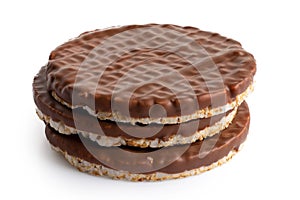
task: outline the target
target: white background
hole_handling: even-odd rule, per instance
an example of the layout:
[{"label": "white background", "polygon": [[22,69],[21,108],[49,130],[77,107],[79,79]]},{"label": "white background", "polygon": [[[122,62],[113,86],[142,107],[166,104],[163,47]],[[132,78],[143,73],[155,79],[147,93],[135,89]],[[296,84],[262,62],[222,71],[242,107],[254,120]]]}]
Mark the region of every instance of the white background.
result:
[{"label": "white background", "polygon": [[[270,199],[277,197],[281,199],[299,199],[299,190],[300,168],[299,159],[300,123],[299,92],[300,36],[299,25],[300,13],[296,1],[218,1],[157,1],[92,1],[86,0],[81,2],[71,1],[12,1],[0,2],[0,42],[1,130],[0,199],[22,198],[45,199],[122,199],[188,199],[193,197],[199,199],[250,199],[262,197]],[[204,30],[217,32],[240,41],[246,50],[254,54],[257,61],[256,89],[248,100],[252,116],[249,136],[244,148],[233,160],[223,166],[201,175],[179,180],[150,183],[136,183],[112,180],[80,173],[69,165],[63,158],[50,149],[44,135],[44,124],[36,117],[32,94],[32,79],[42,65],[46,64],[50,51],[57,46],[85,31],[118,25],[150,23],[149,22],[196,26]]]}]

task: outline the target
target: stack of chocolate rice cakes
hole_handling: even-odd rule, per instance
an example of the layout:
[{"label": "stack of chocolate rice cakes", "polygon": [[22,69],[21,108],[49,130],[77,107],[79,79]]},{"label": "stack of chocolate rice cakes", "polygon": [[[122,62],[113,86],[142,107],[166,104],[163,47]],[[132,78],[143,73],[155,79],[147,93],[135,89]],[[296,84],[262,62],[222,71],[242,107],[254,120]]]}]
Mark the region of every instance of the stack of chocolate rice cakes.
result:
[{"label": "stack of chocolate rice cakes", "polygon": [[223,164],[236,154],[247,137],[250,120],[248,106],[244,100],[253,89],[253,77],[256,71],[255,58],[243,49],[240,43],[215,33],[205,32],[193,27],[184,27],[172,25],[148,24],[125,26],[87,32],[57,47],[50,55],[47,65],[41,68],[33,83],[34,100],[37,107],[36,111],[39,117],[46,125],[46,136],[53,149],[63,154],[70,164],[82,171],[95,175],[104,175],[117,179],[125,179],[133,181],[151,180],[152,181],[179,178],[198,174]]}]

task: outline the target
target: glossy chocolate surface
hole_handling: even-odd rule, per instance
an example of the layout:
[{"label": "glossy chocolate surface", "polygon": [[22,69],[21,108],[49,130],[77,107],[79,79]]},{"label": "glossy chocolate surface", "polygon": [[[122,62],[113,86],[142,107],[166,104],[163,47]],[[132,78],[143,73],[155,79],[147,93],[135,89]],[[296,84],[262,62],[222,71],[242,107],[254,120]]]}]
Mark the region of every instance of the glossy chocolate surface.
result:
[{"label": "glossy chocolate surface", "polygon": [[[250,120],[250,116],[247,104],[245,102],[239,107],[237,115],[230,126],[219,134],[201,141],[198,141],[189,145],[180,145],[158,149],[148,148],[143,149],[125,146],[117,147],[102,147],[95,143],[85,138],[81,138],[77,135],[66,136],[58,133],[49,126],[46,127],[46,134],[47,138],[52,145],[61,149],[71,155],[80,158],[89,162],[102,165],[118,170],[123,170],[135,173],[138,171],[146,171],[145,173],[161,172],[173,174],[209,165],[217,161],[227,155],[231,151],[238,148],[246,139],[248,132]],[[152,160],[148,158],[149,153],[154,153],[158,151],[155,155]],[[163,164],[173,159],[176,158],[175,161],[165,166]],[[165,167],[160,168],[156,167],[161,165]],[[183,148],[186,151],[182,154]]]},{"label": "glossy chocolate surface", "polygon": [[[254,56],[244,50],[239,42],[222,36],[216,33],[205,32],[193,27],[182,27],[174,25],[167,25],[149,24],[147,25],[133,25],[94,31],[84,33],[60,46],[51,52],[47,66],[47,88],[67,103],[77,107],[86,105],[97,112],[118,112],[125,116],[129,115],[138,118],[149,117],[150,108],[155,104],[161,105],[165,109],[167,117],[188,115],[207,107],[217,107],[222,106],[234,100],[237,95],[242,93],[252,83],[256,68]],[[120,56],[114,52],[120,52]],[[107,40],[112,42],[106,44]]]},{"label": "glossy chocolate surface", "polygon": [[[118,123],[106,120],[100,120],[88,114],[88,112],[81,108],[71,109],[64,106],[55,100],[49,93],[46,86],[46,67],[42,67],[39,73],[34,78],[33,86],[34,100],[39,110],[44,114],[51,117],[51,119],[57,122],[61,122],[70,127],[77,128],[82,131],[113,137],[119,137],[139,139],[140,138],[155,139],[157,138],[165,141],[176,134],[186,137],[193,135],[196,131],[200,131],[209,126],[212,126],[232,110],[228,111],[227,113],[221,114],[207,118],[199,119],[179,124],[166,125],[158,124],[152,124],[145,126],[137,125],[133,125],[129,123]],[[76,119],[74,123],[74,115]]]}]

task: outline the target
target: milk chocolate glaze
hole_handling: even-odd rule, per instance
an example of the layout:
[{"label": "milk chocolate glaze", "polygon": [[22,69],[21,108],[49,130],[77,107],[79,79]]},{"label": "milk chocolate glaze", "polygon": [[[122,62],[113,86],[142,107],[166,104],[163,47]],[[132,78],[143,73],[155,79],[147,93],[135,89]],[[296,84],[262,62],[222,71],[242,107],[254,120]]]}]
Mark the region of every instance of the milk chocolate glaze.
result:
[{"label": "milk chocolate glaze", "polygon": [[[101,147],[97,144],[87,139],[80,138],[84,140],[85,147],[77,134],[68,136],[57,133],[56,131],[49,126],[46,127],[46,137],[53,146],[57,147],[71,155],[80,158],[89,162],[105,166],[111,168],[118,170],[125,170],[133,173],[138,169],[145,169],[146,173],[161,172],[172,174],[183,172],[183,171],[198,168],[202,166],[207,166],[217,161],[227,155],[232,150],[238,149],[240,145],[244,142],[247,136],[250,122],[250,116],[247,104],[245,102],[239,107],[237,115],[230,126],[215,136],[187,145],[180,145],[158,149],[148,148],[143,149],[125,146],[117,147]],[[142,156],[146,153],[153,152],[159,150],[159,154],[152,161],[146,156]],[[157,170],[157,166],[173,158],[176,157],[175,161],[170,164]],[[212,148],[206,148],[207,144],[214,144]],[[188,149],[182,154],[182,148]],[[121,155],[119,149],[123,150]],[[106,160],[104,165],[102,160]],[[93,151],[93,155],[89,153]],[[88,146],[88,151],[86,146]]]},{"label": "milk chocolate glaze", "polygon": [[[143,138],[152,139],[160,139],[164,141],[177,134],[186,137],[193,135],[197,131],[203,130],[205,128],[213,125],[231,111],[231,110],[226,113],[213,116],[209,118],[198,119],[180,124],[163,125],[161,124],[152,124],[145,126],[137,125],[133,125],[129,123],[117,123],[113,121],[103,120],[99,120],[88,114],[88,112],[81,108],[71,109],[64,106],[55,100],[47,90],[46,83],[46,67],[42,67],[39,73],[34,78],[33,86],[34,100],[39,110],[44,114],[51,117],[51,119],[57,122],[61,122],[66,125],[74,128],[78,128],[82,131],[84,131],[112,137],[119,137],[135,139]],[[74,123],[74,116],[76,117],[76,123]],[[72,112],[76,112],[73,116]]]},{"label": "milk chocolate glaze", "polygon": [[[63,44],[51,52],[47,66],[46,74],[47,80],[47,89],[54,93],[64,101],[74,106],[87,106],[96,112],[117,112],[125,116],[129,115],[136,118],[150,117],[149,111],[153,105],[158,104],[164,108],[168,117],[188,115],[207,107],[212,108],[222,106],[234,100],[237,95],[242,93],[252,83],[256,68],[255,58],[241,47],[240,43],[232,39],[227,38],[216,33],[206,32],[193,27],[183,27],[175,25],[148,24],[146,25],[132,25],[112,28],[104,30],[97,30],[83,33],[78,37]],[[105,48],[105,42],[112,37],[116,38],[109,47]],[[177,44],[178,48],[172,51],[167,49],[172,45],[171,40]],[[115,56],[114,51],[124,50],[123,54]],[[199,50],[194,50],[201,46],[202,55],[198,56]],[[149,81],[149,77],[157,77],[154,82]],[[173,32],[164,33],[165,29]],[[188,38],[194,42],[186,42]],[[193,58],[195,62],[189,62]],[[106,61],[113,60],[113,62]]]}]

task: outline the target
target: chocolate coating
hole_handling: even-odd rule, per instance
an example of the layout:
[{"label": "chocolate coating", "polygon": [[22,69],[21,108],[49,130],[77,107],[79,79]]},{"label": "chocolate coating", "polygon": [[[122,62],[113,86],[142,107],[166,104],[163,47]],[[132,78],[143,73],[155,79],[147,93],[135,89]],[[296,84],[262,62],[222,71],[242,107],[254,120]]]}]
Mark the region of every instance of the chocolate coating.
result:
[{"label": "chocolate coating", "polygon": [[[88,106],[97,113],[117,111],[123,115],[138,118],[150,117],[149,110],[155,104],[159,104],[165,109],[167,117],[188,115],[207,107],[212,108],[222,106],[233,101],[237,95],[242,93],[252,83],[256,68],[254,57],[243,49],[239,42],[222,36],[216,33],[205,32],[193,27],[183,27],[172,25],[149,24],[147,25],[134,25],[95,31],[83,33],[78,37],[65,43],[51,52],[47,66],[47,87],[50,92],[54,90],[55,94],[69,104],[75,106]],[[119,37],[119,41],[116,38],[108,48],[98,47],[113,37]],[[193,57],[199,52],[195,50],[197,45],[203,49],[201,56]],[[168,51],[172,41],[177,43],[176,50]],[[124,49],[122,55],[115,55],[114,52]],[[168,29],[173,32],[165,34],[160,32]],[[191,39],[194,43],[186,43],[186,38]],[[156,77],[155,82],[147,81],[150,78]],[[137,30],[137,35],[126,33]],[[125,77],[121,85],[117,83],[123,77]],[[195,59],[193,63],[188,61]],[[126,74],[131,74],[127,78]],[[128,51],[124,50],[131,47]],[[210,60],[215,64],[213,66]]]},{"label": "chocolate coating", "polygon": [[[88,145],[88,151],[83,144],[78,135],[72,135],[68,136],[60,134],[47,125],[46,130],[46,134],[47,138],[52,145],[59,148],[63,151],[65,151],[70,155],[80,158],[89,162],[101,165],[118,170],[124,170],[134,173],[139,170],[145,169],[146,173],[159,172],[169,173],[170,174],[184,172],[182,171],[198,168],[202,166],[207,166],[217,161],[227,155],[230,151],[238,148],[246,139],[248,132],[250,120],[250,116],[247,104],[245,102],[239,107],[237,115],[230,126],[219,134],[201,141],[198,141],[189,145],[182,145],[167,147],[160,149],[147,148],[143,149],[125,146],[119,147],[102,147],[87,139],[83,138],[85,145]],[[155,151],[159,151],[151,162],[143,154]],[[174,162],[160,169],[156,169],[157,166],[174,158],[178,158]],[[215,144],[211,150],[207,144]],[[186,150],[182,155],[182,148],[186,148]],[[123,150],[121,154],[119,148]],[[89,153],[93,151],[93,155]],[[101,161],[105,160],[105,164]]]},{"label": "chocolate coating", "polygon": [[[105,120],[99,120],[88,114],[88,112],[81,108],[71,109],[64,106],[58,102],[51,96],[47,90],[46,81],[46,67],[42,67],[39,73],[34,78],[33,86],[34,100],[39,110],[44,114],[51,117],[51,119],[57,122],[61,122],[66,125],[75,128],[75,123],[77,128],[80,128],[81,131],[84,131],[112,137],[134,138],[135,139],[141,138],[154,139],[158,138],[164,141],[168,140],[171,137],[176,134],[182,135],[184,137],[192,136],[196,131],[200,131],[209,126],[212,126],[232,110],[231,110],[226,113],[213,116],[213,117],[194,120],[180,124],[163,125],[159,124],[152,124],[145,126],[133,125],[129,123],[120,123],[116,124],[116,122]],[[73,112],[76,119],[76,124],[74,121]]]}]

